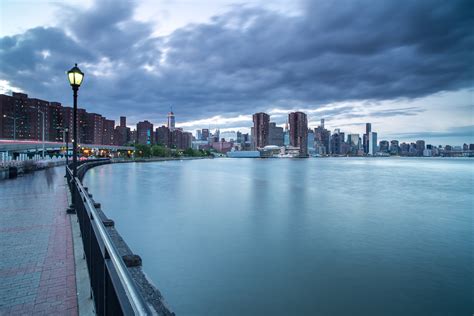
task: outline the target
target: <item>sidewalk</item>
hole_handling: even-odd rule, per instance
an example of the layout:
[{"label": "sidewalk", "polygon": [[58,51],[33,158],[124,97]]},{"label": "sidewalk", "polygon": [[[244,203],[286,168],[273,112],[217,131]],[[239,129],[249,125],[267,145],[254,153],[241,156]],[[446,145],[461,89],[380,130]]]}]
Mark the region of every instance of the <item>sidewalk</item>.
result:
[{"label": "sidewalk", "polygon": [[76,279],[71,226],[69,218],[66,213],[67,203],[67,189],[64,178],[64,167],[57,167],[31,173],[17,179],[0,181],[0,315],[77,315]]}]

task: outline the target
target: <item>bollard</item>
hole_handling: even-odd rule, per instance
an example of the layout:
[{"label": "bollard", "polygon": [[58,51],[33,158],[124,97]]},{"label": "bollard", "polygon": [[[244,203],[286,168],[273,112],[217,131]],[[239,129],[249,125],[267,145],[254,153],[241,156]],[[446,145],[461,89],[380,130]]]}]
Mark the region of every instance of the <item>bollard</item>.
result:
[{"label": "bollard", "polygon": [[18,168],[16,167],[9,167],[9,177],[10,179],[15,178],[18,176]]}]

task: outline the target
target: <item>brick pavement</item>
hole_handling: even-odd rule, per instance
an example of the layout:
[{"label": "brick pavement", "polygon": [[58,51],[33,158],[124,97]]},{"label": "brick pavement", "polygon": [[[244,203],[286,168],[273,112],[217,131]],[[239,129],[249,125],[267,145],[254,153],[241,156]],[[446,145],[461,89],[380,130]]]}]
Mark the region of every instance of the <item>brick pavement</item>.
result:
[{"label": "brick pavement", "polygon": [[67,189],[64,177],[64,167],[58,167],[32,173],[13,180],[0,181],[0,315],[78,315],[76,290],[75,269],[71,226],[69,218],[65,211],[67,207]]}]

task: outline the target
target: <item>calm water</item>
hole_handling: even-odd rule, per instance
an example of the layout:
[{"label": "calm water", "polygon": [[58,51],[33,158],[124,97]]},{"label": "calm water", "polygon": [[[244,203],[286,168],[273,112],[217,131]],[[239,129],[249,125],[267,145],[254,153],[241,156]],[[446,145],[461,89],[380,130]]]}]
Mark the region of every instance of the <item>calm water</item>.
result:
[{"label": "calm water", "polygon": [[473,211],[474,159],[410,159],[384,158],[378,159],[336,158],[289,160],[224,159],[105,165],[92,169],[86,175],[85,182],[108,215],[115,220],[118,229],[134,251],[143,257],[145,271],[162,292],[172,309],[179,315],[472,315],[474,311],[474,263],[473,259],[474,233]]}]

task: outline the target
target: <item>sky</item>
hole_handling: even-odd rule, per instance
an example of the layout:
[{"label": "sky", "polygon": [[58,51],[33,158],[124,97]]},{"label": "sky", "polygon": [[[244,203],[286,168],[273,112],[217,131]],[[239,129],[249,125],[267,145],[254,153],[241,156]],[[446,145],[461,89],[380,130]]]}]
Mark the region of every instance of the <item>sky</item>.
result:
[{"label": "sky", "polygon": [[271,114],[271,120],[283,127],[289,112],[299,110],[307,113],[310,127],[317,127],[322,117],[330,130],[338,128],[347,133],[363,133],[365,122],[371,122],[380,139],[408,141],[423,139],[429,143],[458,145],[474,142],[474,0],[375,1],[369,0],[334,1],[304,0],[289,1],[175,0],[80,0],[60,1],[38,0],[0,0],[0,93],[25,92],[31,97],[71,104],[72,94],[65,72],[77,63],[86,76],[79,92],[79,106],[112,119],[125,115],[130,126],[146,119],[158,126],[165,123],[167,113],[171,107],[176,115],[177,125],[191,131],[201,128],[250,131],[252,113],[263,111]]}]

